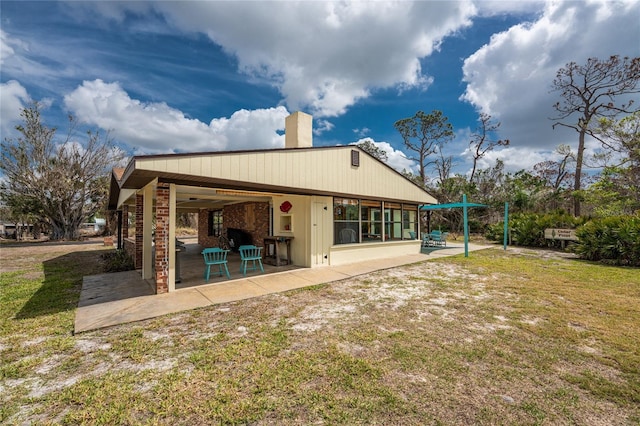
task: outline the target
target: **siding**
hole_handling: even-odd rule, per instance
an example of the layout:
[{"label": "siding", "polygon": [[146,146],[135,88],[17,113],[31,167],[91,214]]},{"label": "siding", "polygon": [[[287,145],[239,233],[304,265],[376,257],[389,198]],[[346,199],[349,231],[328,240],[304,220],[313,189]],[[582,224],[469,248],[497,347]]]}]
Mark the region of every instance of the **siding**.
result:
[{"label": "siding", "polygon": [[344,194],[352,194],[360,197],[383,198],[409,201],[419,203],[437,203],[434,198],[392,169],[360,150],[360,167],[351,167],[351,151],[358,148],[350,146],[326,148],[254,151],[233,153],[219,153],[153,157],[136,157],[135,170],[189,176],[231,180],[314,192]]}]

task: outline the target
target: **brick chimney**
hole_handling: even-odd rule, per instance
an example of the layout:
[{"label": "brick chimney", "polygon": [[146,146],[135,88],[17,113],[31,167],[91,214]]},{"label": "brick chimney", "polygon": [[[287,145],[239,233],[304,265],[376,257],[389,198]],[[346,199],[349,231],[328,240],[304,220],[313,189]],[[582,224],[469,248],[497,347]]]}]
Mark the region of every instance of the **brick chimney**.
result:
[{"label": "brick chimney", "polygon": [[285,148],[297,148],[312,147],[312,116],[303,112],[297,111],[285,118]]}]

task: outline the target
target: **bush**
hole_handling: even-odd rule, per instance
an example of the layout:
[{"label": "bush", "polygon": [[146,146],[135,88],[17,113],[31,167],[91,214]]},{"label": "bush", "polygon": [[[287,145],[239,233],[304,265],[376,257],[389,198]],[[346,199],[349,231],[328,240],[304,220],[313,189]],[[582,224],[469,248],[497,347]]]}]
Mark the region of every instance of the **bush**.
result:
[{"label": "bush", "polygon": [[[586,222],[586,218],[577,218],[565,213],[550,213],[546,214],[524,213],[515,213],[509,219],[509,226],[512,243],[517,245],[524,246],[554,248],[561,248],[563,242],[558,240],[549,240],[544,238],[544,230],[548,228],[557,228],[574,229]],[[486,238],[496,241],[503,241],[504,221],[490,226],[485,234]]]},{"label": "bush", "polygon": [[102,258],[104,262],[104,272],[118,272],[123,271],[134,270],[135,266],[133,258],[124,250],[117,249],[103,254]]},{"label": "bush", "polygon": [[585,260],[600,261],[615,265],[640,266],[640,215],[633,216],[621,216],[596,219],[590,221],[576,231],[579,241],[571,250]]}]

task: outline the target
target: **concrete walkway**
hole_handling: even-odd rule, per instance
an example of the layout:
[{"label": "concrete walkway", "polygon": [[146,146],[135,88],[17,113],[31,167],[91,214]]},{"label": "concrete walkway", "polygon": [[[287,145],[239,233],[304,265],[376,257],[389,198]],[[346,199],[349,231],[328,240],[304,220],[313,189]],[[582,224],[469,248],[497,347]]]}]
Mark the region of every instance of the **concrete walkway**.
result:
[{"label": "concrete walkway", "polygon": [[[450,256],[464,253],[464,246],[460,244],[451,244],[446,248],[406,256],[360,262],[345,265],[298,269],[244,278],[180,289],[166,294],[155,295],[151,285],[141,279],[139,272],[134,271],[88,276],[84,277],[79,304],[76,314],[74,332],[78,333],[120,324],[148,319],[164,315],[212,305],[240,300],[346,279],[368,273],[441,257]],[[492,247],[469,244],[469,252]]]}]

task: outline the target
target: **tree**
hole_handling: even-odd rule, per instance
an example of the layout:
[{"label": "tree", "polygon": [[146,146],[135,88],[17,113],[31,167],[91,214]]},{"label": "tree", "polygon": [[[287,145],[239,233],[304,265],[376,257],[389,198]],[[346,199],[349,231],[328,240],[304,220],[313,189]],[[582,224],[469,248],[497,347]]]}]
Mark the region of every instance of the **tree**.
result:
[{"label": "tree", "polygon": [[569,172],[569,167],[575,160],[575,156],[569,145],[559,145],[556,149],[556,153],[561,156],[560,161],[549,160],[538,163],[533,166],[534,173],[538,177],[547,189],[548,193],[547,197],[547,201],[551,210],[555,210],[559,208],[562,196],[570,185],[570,181],[573,177],[573,173]]},{"label": "tree", "polygon": [[501,124],[500,122],[496,123],[492,121],[491,115],[485,113],[481,113],[479,119],[480,125],[472,135],[469,143],[469,147],[473,155],[473,166],[471,174],[469,178],[469,182],[473,182],[474,177],[477,167],[478,161],[486,155],[486,153],[492,150],[497,146],[507,146],[511,142],[507,139],[495,140],[491,136],[497,132]]},{"label": "tree", "polygon": [[359,147],[363,150],[379,160],[386,163],[388,160],[388,156],[387,152],[383,150],[376,146],[370,138],[367,138],[356,144]]},{"label": "tree", "polygon": [[[552,118],[555,122],[552,127],[562,126],[574,129],[578,134],[578,147],[576,155],[576,166],[574,182],[574,191],[579,192],[581,188],[582,170],[585,146],[585,136],[591,136],[603,142],[594,130],[600,118],[613,118],[622,113],[632,113],[633,100],[623,103],[617,102],[617,98],[640,92],[638,87],[640,80],[640,56],[632,59],[615,55],[606,60],[600,60],[596,58],[589,58],[584,66],[571,61],[564,67],[559,69],[552,84],[552,92],[559,92],[562,99],[553,106],[558,113],[556,117]],[[574,216],[580,216],[580,197],[574,197]]]},{"label": "tree", "polygon": [[84,147],[72,140],[77,123],[73,117],[69,117],[69,131],[65,139],[59,144],[54,141],[56,129],[45,126],[42,122],[39,103],[35,102],[20,113],[24,123],[15,127],[21,136],[13,139],[5,139],[2,143],[2,153],[0,167],[6,177],[0,186],[3,200],[14,213],[29,214],[44,219],[50,228],[50,238],[54,240],[63,239],[78,239],[81,224],[98,211],[105,202],[108,190],[108,170],[118,161],[122,159],[121,153],[112,146],[109,138],[101,138],[99,133],[87,132],[87,139]]},{"label": "tree", "polygon": [[640,163],[640,112],[636,112],[618,121],[614,121],[606,118],[600,119],[600,125],[596,131],[601,138],[611,150],[617,154],[614,163],[605,166],[597,182],[586,191],[587,200],[594,204],[598,215],[605,216],[621,214],[632,214],[640,209]]},{"label": "tree", "polygon": [[441,150],[443,145],[453,139],[454,135],[452,125],[448,122],[448,118],[442,115],[442,111],[434,110],[431,114],[426,114],[422,111],[418,111],[414,116],[396,121],[394,126],[402,136],[405,147],[417,155],[413,157],[409,157],[409,159],[417,162],[419,166],[419,175],[422,181],[426,183],[426,169],[430,164],[434,164],[436,160],[427,161],[429,156],[436,153]]}]

